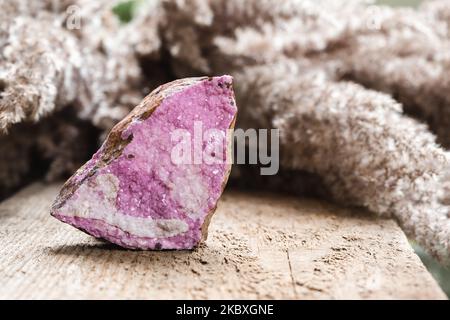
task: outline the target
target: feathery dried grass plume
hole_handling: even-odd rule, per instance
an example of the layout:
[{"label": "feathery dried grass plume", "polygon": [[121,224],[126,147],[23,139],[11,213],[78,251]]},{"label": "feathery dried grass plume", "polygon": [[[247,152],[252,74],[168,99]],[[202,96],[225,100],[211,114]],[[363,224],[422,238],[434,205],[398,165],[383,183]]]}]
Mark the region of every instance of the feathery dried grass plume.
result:
[{"label": "feathery dried grass plume", "polygon": [[401,105],[386,95],[375,92],[349,82],[336,82],[330,79],[322,72],[314,68],[306,70],[291,62],[250,68],[237,76],[237,81],[245,85],[238,87],[238,93],[247,108],[242,127],[271,127],[280,129],[282,166],[292,170],[302,170],[318,174],[334,199],[342,203],[363,206],[382,215],[394,217],[408,234],[437,256],[446,257],[450,249],[450,208],[441,202],[440,195],[444,187],[440,179],[449,162],[449,155],[436,145],[434,136],[422,124],[402,114]]},{"label": "feathery dried grass plume", "polygon": [[59,15],[51,11],[42,11],[37,18],[26,14],[18,15],[16,11],[10,12],[3,10],[2,14],[9,16],[2,27],[3,40],[1,60],[0,79],[2,86],[2,99],[0,103],[0,129],[5,130],[12,124],[28,120],[35,121],[55,110],[71,105],[75,106],[81,119],[89,119],[93,124],[107,129],[117,121],[121,119],[140,98],[142,94],[139,89],[141,75],[138,63],[131,50],[122,50],[111,39],[119,27],[119,22],[111,10],[111,2],[103,1],[93,3],[85,0],[72,3],[83,10],[76,12],[85,23],[81,29],[67,30],[64,13]]},{"label": "feathery dried grass plume", "polygon": [[[450,101],[447,93],[450,89],[449,67],[450,63],[449,2],[444,0],[425,2],[421,11],[410,9],[396,9],[378,6],[367,6],[364,1],[291,1],[279,3],[250,1],[243,4],[238,1],[213,1],[196,11],[192,1],[188,3],[169,1],[171,17],[165,29],[169,35],[165,41],[173,52],[175,70],[180,74],[191,74],[192,70],[183,71],[179,64],[195,68],[195,72],[229,72],[230,67],[237,69],[281,60],[286,58],[299,59],[306,57],[320,65],[330,67],[328,71],[338,79],[350,80],[391,95],[404,105],[405,112],[428,123],[443,146],[450,147]],[[184,36],[184,29],[189,30],[193,36]],[[211,18],[202,20],[196,17],[198,16]]]},{"label": "feathery dried grass plume", "polygon": [[[99,132],[94,127],[107,130],[124,116],[142,97],[142,74],[133,51],[121,49],[113,39],[120,26],[119,22],[111,10],[112,2],[67,1],[58,3],[57,8],[54,1],[33,1],[29,2],[1,0],[0,26],[0,138],[3,142],[0,146],[0,154],[8,154],[7,158],[0,160],[0,176],[4,178],[0,184],[0,195],[22,183],[30,171],[38,169],[32,163],[48,161],[47,178],[56,178],[72,173],[89,155],[89,146],[98,139],[98,133],[88,137],[87,132]],[[71,6],[80,11],[75,12],[84,24],[82,29],[71,29],[65,9]],[[54,138],[55,132],[64,133],[58,137],[57,143]],[[56,127],[53,131],[47,122],[52,122]],[[62,149],[58,152],[52,145]],[[19,161],[9,161],[14,158]]]},{"label": "feathery dried grass plume", "polygon": [[450,90],[450,37],[448,33],[448,25],[443,24],[441,20],[432,18],[435,14],[432,9],[439,7],[441,14],[445,15],[446,10],[450,13],[450,3],[446,1],[435,1],[428,4],[430,8],[426,7],[420,12],[409,9],[393,9],[376,7],[367,9],[361,14],[361,19],[375,17],[373,25],[353,32],[340,44],[341,49],[334,53],[342,58],[346,65],[346,78],[362,84],[367,87],[388,93],[404,105],[405,112],[428,123],[433,131],[437,134],[439,142],[448,148],[450,144],[450,98],[448,94]]}]

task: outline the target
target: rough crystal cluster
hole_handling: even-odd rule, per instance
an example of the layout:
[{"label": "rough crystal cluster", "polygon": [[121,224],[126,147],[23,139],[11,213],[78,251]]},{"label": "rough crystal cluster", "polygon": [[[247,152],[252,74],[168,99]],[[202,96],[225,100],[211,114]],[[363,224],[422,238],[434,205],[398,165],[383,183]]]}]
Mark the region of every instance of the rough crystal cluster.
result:
[{"label": "rough crystal cluster", "polygon": [[[155,90],[123,120],[114,127],[105,142],[96,154],[67,181],[51,210],[53,216],[90,234],[128,248],[155,249],[191,249],[206,237],[208,224],[228,178],[232,163],[228,161],[231,146],[228,129],[233,127],[237,110],[229,76],[210,78],[191,78],[174,81]],[[209,152],[215,161],[197,161],[191,157],[194,147],[184,150],[190,154],[188,161],[178,163],[173,154],[177,144],[172,135],[181,129],[188,135],[189,141],[199,139],[195,127],[201,123],[201,141],[194,141],[202,150],[201,154]],[[207,137],[206,132],[217,133]]]},{"label": "rough crystal cluster", "polygon": [[[49,179],[70,173],[91,148],[92,136],[98,137],[108,130],[131,109],[135,101],[157,85],[176,78],[206,74],[230,74],[235,77],[240,114],[238,127],[281,128],[281,170],[292,174],[274,177],[267,185],[280,185],[293,191],[309,189],[347,205],[362,205],[377,213],[397,219],[404,231],[437,256],[446,258],[450,252],[449,197],[450,98],[450,2],[446,0],[425,1],[418,9],[377,6],[362,0],[343,1],[335,0],[246,0],[153,0],[139,1],[133,19],[127,24],[120,23],[111,10],[119,1],[68,0],[64,1],[30,1],[28,6],[19,6],[8,0],[0,0],[0,128],[9,128],[10,134],[0,136],[0,193],[20,184],[42,162]],[[82,17],[80,29],[67,28],[72,12],[67,8],[77,8]],[[237,168],[235,178],[248,177],[251,170]],[[58,131],[71,133],[61,137],[50,129],[58,122]],[[259,176],[248,181],[261,181]]]}]

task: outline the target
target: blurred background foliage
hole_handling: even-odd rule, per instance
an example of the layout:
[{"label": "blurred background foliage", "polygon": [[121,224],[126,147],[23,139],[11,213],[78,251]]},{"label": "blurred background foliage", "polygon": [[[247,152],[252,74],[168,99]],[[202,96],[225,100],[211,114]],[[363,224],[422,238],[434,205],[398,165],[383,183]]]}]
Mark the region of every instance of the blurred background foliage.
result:
[{"label": "blurred background foliage", "polygon": [[423,0],[377,0],[376,3],[379,4],[388,5],[397,7],[406,6],[413,6],[415,7],[419,5],[422,1]]},{"label": "blurred background foliage", "polygon": [[[450,296],[450,267],[443,266],[430,256],[419,246],[414,243],[411,243],[416,252],[430,272],[440,285],[449,298]],[[113,10],[123,23],[129,22],[132,18],[135,11],[139,9],[139,4],[145,0],[127,0],[119,3]],[[406,6],[413,7],[417,6],[423,1],[419,0],[378,0],[374,3],[382,5],[388,5],[398,7]]]},{"label": "blurred background foliage", "polygon": [[113,9],[114,13],[118,16],[121,21],[125,23],[130,21],[132,19],[134,11],[138,5],[138,1],[139,3],[141,1],[133,0],[128,0],[130,1],[125,1],[121,2],[116,6]]},{"label": "blurred background foliage", "polygon": [[413,243],[412,242],[413,247],[418,255],[429,271],[433,276],[450,299],[450,268],[444,266],[440,264],[434,259],[427,254],[421,247]]}]

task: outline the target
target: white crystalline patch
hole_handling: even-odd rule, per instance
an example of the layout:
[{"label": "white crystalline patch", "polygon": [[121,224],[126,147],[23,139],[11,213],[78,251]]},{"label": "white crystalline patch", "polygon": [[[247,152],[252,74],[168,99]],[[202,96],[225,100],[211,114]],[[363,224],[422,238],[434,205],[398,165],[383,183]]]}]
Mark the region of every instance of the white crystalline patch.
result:
[{"label": "white crystalline patch", "polygon": [[104,196],[109,202],[114,203],[115,200],[119,189],[119,181],[117,177],[115,175],[111,174],[105,174],[97,176],[96,180],[97,184],[97,188],[102,191]]},{"label": "white crystalline patch", "polygon": [[[177,219],[156,219],[137,217],[126,215],[117,210],[115,206],[115,201],[119,187],[119,180],[115,175],[111,174],[98,175],[93,187],[88,184],[84,184],[80,187],[74,200],[69,200],[65,207],[65,216],[101,220],[135,236],[141,237],[162,238],[175,236],[183,233],[188,230],[188,225],[184,221]],[[104,201],[98,196],[99,192],[102,192],[104,196]]]},{"label": "white crystalline patch", "polygon": [[173,198],[191,218],[199,218],[202,216],[203,212],[207,205],[209,191],[208,191],[207,187],[202,180],[201,170],[198,166],[190,165],[182,165],[184,170],[177,175],[172,183],[170,183],[171,191],[171,195]]}]

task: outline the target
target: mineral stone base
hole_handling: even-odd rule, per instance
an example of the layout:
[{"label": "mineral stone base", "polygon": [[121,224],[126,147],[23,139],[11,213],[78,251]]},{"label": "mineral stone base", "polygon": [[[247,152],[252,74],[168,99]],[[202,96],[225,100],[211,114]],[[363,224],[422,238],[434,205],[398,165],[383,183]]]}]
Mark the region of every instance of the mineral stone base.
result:
[{"label": "mineral stone base", "polygon": [[192,249],[206,239],[209,223],[227,181],[230,171],[231,139],[228,138],[234,125],[237,110],[230,76],[179,79],[155,89],[121,121],[112,129],[104,143],[88,162],[84,165],[66,182],[50,211],[54,217],[79,229],[97,238],[102,238],[125,248],[150,250],[169,249]]}]

